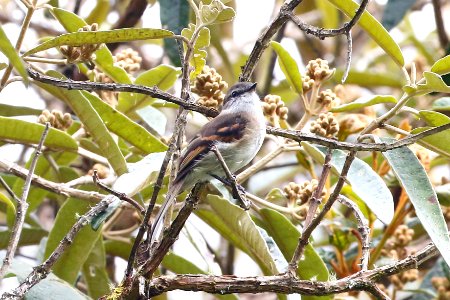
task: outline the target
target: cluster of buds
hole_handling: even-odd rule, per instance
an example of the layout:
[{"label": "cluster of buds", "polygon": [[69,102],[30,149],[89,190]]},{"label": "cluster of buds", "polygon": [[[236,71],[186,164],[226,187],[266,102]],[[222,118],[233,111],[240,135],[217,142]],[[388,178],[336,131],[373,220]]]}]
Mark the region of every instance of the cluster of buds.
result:
[{"label": "cluster of buds", "polygon": [[318,58],[317,59],[309,61],[306,67],[306,76],[315,81],[324,81],[330,78],[334,73],[334,69],[330,69],[328,63],[328,61]]},{"label": "cluster of buds", "polygon": [[286,120],[288,116],[288,109],[285,105],[280,96],[276,95],[273,95],[269,94],[264,97],[263,102],[263,110],[264,114],[272,126],[279,126],[279,120]]},{"label": "cluster of buds", "polygon": [[339,130],[339,126],[337,121],[335,117],[332,113],[328,112],[329,113],[321,113],[317,119],[311,122],[310,127],[310,131],[315,134],[326,137],[331,137],[335,136],[338,132]]},{"label": "cluster of buds", "polygon": [[[73,63],[86,61],[90,61],[93,54],[96,51],[100,48],[101,44],[87,44],[80,46],[62,46],[59,48],[64,57],[66,57],[68,63]],[[79,29],[78,28],[78,32],[97,31],[98,29],[98,25],[96,22],[91,25],[87,25]]]},{"label": "cluster of buds", "polygon": [[88,171],[88,175],[91,176],[93,176],[95,170],[97,171],[97,175],[99,179],[104,179],[108,177],[110,173],[110,172],[109,168],[102,164],[96,163],[98,164],[94,164],[94,166]]},{"label": "cluster of buds", "polygon": [[[288,185],[283,188],[283,190],[290,203],[294,203],[302,208],[296,213],[300,216],[301,220],[305,220],[309,205],[309,201],[311,198],[318,185],[318,181],[314,179],[310,181],[305,181],[304,183],[300,184],[291,181]],[[327,194],[325,188],[320,195],[321,199]]]},{"label": "cluster of buds", "polygon": [[[396,260],[400,260],[406,258],[410,254],[406,248],[413,239],[414,234],[414,230],[409,228],[405,225],[401,225],[397,227],[392,236],[387,242],[384,249],[382,249],[382,255],[387,256]],[[405,283],[414,281],[418,279],[419,274],[417,269],[413,269],[391,276],[390,279],[391,283],[398,289],[402,289]]]},{"label": "cluster of buds", "polygon": [[52,113],[48,110],[44,110],[38,118],[38,123],[44,124],[48,122],[49,122],[52,127],[58,129],[62,130],[66,130],[72,125],[73,121],[71,115],[68,113],[64,113],[64,114],[60,111],[56,110],[52,110]]},{"label": "cluster of buds", "polygon": [[312,80],[308,75],[305,75],[302,79],[302,83],[303,93],[305,93],[309,92],[312,88],[315,82],[313,78]]},{"label": "cluster of buds", "polygon": [[224,99],[225,94],[222,92],[229,86],[222,78],[222,77],[215,69],[208,66],[205,66],[199,75],[195,78],[194,85],[192,88],[192,92],[196,93],[199,97],[198,102],[200,104],[208,107],[215,108],[219,107],[222,103]]},{"label": "cluster of buds", "polygon": [[121,52],[116,54],[113,58],[114,62],[114,65],[121,67],[127,72],[130,73],[140,70],[141,66],[142,58],[138,53],[138,52],[130,48],[126,48],[121,51]]},{"label": "cluster of buds", "polygon": [[337,106],[340,104],[340,100],[337,96],[332,90],[328,89],[327,90],[321,91],[318,96],[316,103],[322,108],[332,108]]},{"label": "cluster of buds", "polygon": [[431,282],[433,286],[436,290],[437,292],[437,296],[436,300],[445,300],[450,299],[450,282],[447,278],[443,277],[432,277]]}]

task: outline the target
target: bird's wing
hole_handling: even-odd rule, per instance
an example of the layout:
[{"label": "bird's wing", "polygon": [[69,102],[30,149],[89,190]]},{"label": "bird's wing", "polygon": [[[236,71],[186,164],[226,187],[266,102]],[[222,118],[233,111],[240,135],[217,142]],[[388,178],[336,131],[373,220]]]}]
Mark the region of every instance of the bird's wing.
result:
[{"label": "bird's wing", "polygon": [[199,133],[197,138],[191,141],[183,153],[179,160],[179,169],[175,182],[181,181],[189,172],[211,149],[213,145],[219,142],[230,143],[238,141],[243,137],[246,126],[247,126],[248,120],[240,116],[234,117],[230,117],[229,115],[221,114],[206,124],[205,124]]}]

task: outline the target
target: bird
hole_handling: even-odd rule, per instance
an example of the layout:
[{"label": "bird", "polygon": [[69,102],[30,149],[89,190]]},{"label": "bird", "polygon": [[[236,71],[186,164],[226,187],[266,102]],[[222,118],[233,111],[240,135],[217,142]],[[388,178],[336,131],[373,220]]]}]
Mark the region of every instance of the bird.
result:
[{"label": "bird", "polygon": [[261,147],[265,137],[266,124],[259,97],[256,92],[256,83],[246,82],[241,82],[230,87],[224,99],[220,114],[204,125],[191,141],[181,154],[177,162],[178,172],[170,187],[165,200],[155,218],[150,231],[150,244],[156,242],[163,230],[163,221],[168,209],[179,194],[192,188],[195,184],[221,178],[225,181],[226,173],[213,150],[219,151],[231,174],[235,172],[249,163],[256,155]]}]

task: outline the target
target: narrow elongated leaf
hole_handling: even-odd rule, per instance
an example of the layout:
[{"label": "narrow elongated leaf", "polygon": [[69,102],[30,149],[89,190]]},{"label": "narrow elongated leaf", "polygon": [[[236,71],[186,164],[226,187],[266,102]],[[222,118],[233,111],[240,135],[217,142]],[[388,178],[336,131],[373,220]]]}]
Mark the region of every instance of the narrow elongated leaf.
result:
[{"label": "narrow elongated leaf", "polygon": [[[354,192],[364,201],[377,217],[381,221],[386,224],[390,223],[394,214],[394,204],[392,195],[384,182],[372,168],[363,161],[357,158],[355,158],[349,170],[347,178],[351,185]],[[317,161],[320,163],[324,163],[324,157],[327,150],[324,146],[314,146],[306,142],[301,142],[302,147]],[[332,172],[337,175],[341,173],[346,157],[346,153],[343,151],[335,149],[332,153],[332,157],[331,161],[332,167]]]},{"label": "narrow elongated leaf", "polygon": [[140,109],[136,111],[137,114],[140,118],[143,121],[152,129],[162,136],[165,134],[167,119],[165,115],[159,110],[151,106],[147,106],[145,107]]},{"label": "narrow elongated leaf", "polygon": [[[408,147],[401,147],[396,149],[390,150],[382,153],[385,158],[391,167],[394,173],[402,185],[415,209],[416,214],[433,242],[440,252],[446,262],[450,267],[450,240],[445,220],[436,195],[425,170],[416,156]],[[387,142],[392,142],[394,139],[384,138],[381,140]]]},{"label": "narrow elongated leaf", "polygon": [[[22,230],[18,246],[37,245],[39,244],[42,238],[48,235],[47,231],[41,228],[36,228],[34,227],[30,228],[26,227],[22,229]],[[0,231],[0,249],[5,249],[8,245],[11,235],[11,231],[9,230],[2,230],[4,231]]]},{"label": "narrow elongated leaf", "polygon": [[[39,142],[45,127],[43,124],[34,123],[7,117],[0,117],[0,140],[26,144],[38,144]],[[60,130],[51,127],[44,142],[44,146],[57,150],[62,150],[75,152],[78,148],[76,141],[66,133]]]},{"label": "narrow elongated leaf", "polygon": [[0,23],[0,52],[2,52],[8,59],[10,63],[19,73],[23,79],[25,83],[28,83],[28,75],[23,61],[16,50],[12,45],[5,33]]},{"label": "narrow elongated leaf", "polygon": [[364,97],[358,98],[358,99],[350,103],[349,103],[332,108],[330,111],[335,112],[341,112],[354,110],[369,106],[370,106],[381,103],[395,103],[397,102],[396,98],[390,95],[372,95],[374,96]]},{"label": "narrow elongated leaf", "polygon": [[318,9],[320,10],[322,18],[321,17],[322,27],[325,28],[329,29],[332,28],[337,28],[339,25],[339,11],[332,5],[327,1],[325,0],[315,0],[315,3]]},{"label": "narrow elongated leaf", "polygon": [[449,73],[450,73],[450,55],[448,55],[444,57],[435,62],[431,68],[431,72],[433,72],[437,74],[442,75]]},{"label": "narrow elongated leaf", "polygon": [[[183,28],[187,27],[189,23],[189,13],[190,11],[189,2],[184,0],[165,0],[159,2],[160,6],[160,18],[163,28],[167,28],[168,30],[172,31],[176,34],[180,34]],[[178,46],[175,40],[165,39],[164,42],[164,51],[168,56],[172,63],[176,66],[181,66],[181,63],[179,55]]]},{"label": "narrow elongated leaf", "polygon": [[288,52],[284,49],[280,43],[273,41],[270,44],[277,54],[279,64],[281,69],[285,75],[292,89],[296,91],[300,95],[303,93],[302,78],[296,62]]},{"label": "narrow elongated leaf", "polygon": [[450,118],[447,116],[443,114],[438,112],[425,110],[420,110],[419,114],[421,118],[422,119],[426,121],[427,125],[432,126],[441,126],[450,123]]},{"label": "narrow elongated leaf", "polygon": [[108,0],[97,0],[94,8],[90,13],[86,19],[86,22],[89,24],[96,23],[100,25],[105,21],[108,15],[110,8],[110,1]]},{"label": "narrow elongated leaf", "polygon": [[[283,215],[272,209],[263,208],[259,212],[262,217],[264,222],[261,224],[273,238],[283,254],[286,260],[290,261],[298,244],[298,240],[301,235],[300,231]],[[299,266],[297,272],[299,278],[307,280],[328,281],[329,277],[329,274],[325,264],[321,258],[316,252],[311,244],[308,244],[305,249],[304,259],[299,262]],[[320,298],[321,299],[325,299],[328,297]]]},{"label": "narrow elongated leaf", "polygon": [[[402,88],[404,84],[403,83],[403,79],[399,76],[389,74],[381,73],[376,73],[370,70],[366,71],[359,71],[351,69],[346,80],[346,84],[357,84],[361,86],[369,87],[384,86],[398,88]],[[344,71],[341,69],[337,69],[335,74],[335,78],[342,78]]]},{"label": "narrow elongated leaf", "polygon": [[[156,67],[146,71],[139,75],[135,80],[134,84],[146,86],[151,87],[156,86],[162,90],[166,90],[173,86],[181,72],[181,70],[172,66],[162,64]],[[134,93],[120,93],[118,103],[117,109],[127,115],[129,115],[137,109],[141,108],[149,104],[152,98],[146,95]]]},{"label": "narrow elongated leaf", "polygon": [[[62,279],[72,284],[75,282],[82,267],[86,261],[97,240],[101,234],[101,231],[94,231],[88,226],[84,226],[76,236],[70,246],[64,252],[60,258],[55,264],[52,269],[53,273]],[[87,212],[91,206],[90,202],[72,198],[69,198],[61,207],[56,217],[54,226],[49,235],[44,256],[47,259],[72,227],[80,216]]]},{"label": "narrow elongated leaf", "polygon": [[401,22],[407,12],[416,2],[416,0],[388,0],[388,1],[384,9],[382,20],[382,24],[388,31],[395,27],[395,26]]},{"label": "narrow elongated leaf", "polygon": [[450,97],[443,97],[438,99],[433,102],[432,107],[433,110],[446,111],[450,111]]},{"label": "narrow elongated leaf", "polygon": [[[71,285],[64,281],[59,278],[52,273],[49,273],[47,277],[40,281],[33,287],[28,291],[26,295],[26,299],[46,299],[50,300],[57,299],[84,300],[90,299],[89,298]],[[14,259],[9,270],[9,273],[16,275],[19,282],[23,282],[27,277],[33,270],[33,266],[21,260]]]},{"label": "narrow elongated leaf", "polygon": [[264,240],[252,219],[250,218],[249,214],[237,206],[218,196],[212,195],[208,195],[206,202],[210,205],[211,210],[199,209],[196,213],[199,217],[213,228],[234,245],[246,253],[256,262],[263,272],[266,275],[279,273],[267,246]]},{"label": "narrow elongated leaf", "polygon": [[28,107],[22,106],[17,106],[5,104],[0,104],[0,116],[7,117],[19,116],[28,115],[40,115],[42,111],[41,109],[36,109]]},{"label": "narrow elongated leaf", "polygon": [[[359,20],[358,23],[371,37],[400,67],[404,67],[404,58],[399,46],[389,34],[387,30],[367,11],[364,11]],[[351,0],[327,0],[330,2],[350,18],[354,16],[356,12],[360,5]]]},{"label": "narrow elongated leaf", "polygon": [[[101,150],[103,155],[106,157],[116,173],[120,175],[126,172],[127,170],[126,162],[118,146],[115,142],[99,115],[88,100],[81,91],[63,89],[46,84],[36,82],[36,84],[62,100],[71,107],[89,132]],[[58,72],[50,70],[46,75],[61,79],[65,78]]]},{"label": "narrow elongated leaf", "polygon": [[108,275],[106,271],[106,259],[105,250],[102,237],[100,235],[96,240],[95,244],[90,253],[82,268],[82,272],[88,288],[89,295],[94,299],[98,299],[102,296],[108,294],[110,291],[110,281]]},{"label": "narrow elongated leaf", "polygon": [[[439,153],[443,155],[449,155],[450,151],[450,143],[448,142],[450,139],[450,130],[445,130],[445,131],[425,137],[419,140],[417,143],[431,150]],[[431,111],[423,110],[419,112],[420,117],[429,125],[434,127],[444,125],[450,123],[450,118],[442,113]],[[419,133],[431,128],[433,127],[420,127],[412,130],[411,133],[414,134]]]},{"label": "narrow elongated leaf", "polygon": [[147,154],[148,153],[165,151],[167,149],[166,145],[140,125],[136,123],[120,112],[101,100],[96,96],[88,92],[84,91],[82,93],[91,104],[100,116],[108,129],[123,139]]},{"label": "narrow elongated leaf", "polygon": [[[131,84],[131,80],[128,75],[126,71],[121,67],[115,66],[111,53],[107,47],[102,47],[95,52],[95,57],[94,61],[97,67],[115,81],[115,82]],[[68,32],[75,32],[87,24],[85,21],[75,14],[69,11],[62,9],[58,8],[54,8],[50,11],[54,16]]]},{"label": "narrow elongated leaf", "polygon": [[26,56],[55,47],[64,45],[73,46],[79,46],[91,44],[128,42],[136,40],[159,39],[173,36],[173,33],[167,30],[162,29],[142,28],[125,28],[123,29],[117,29],[105,31],[83,31],[64,34],[49,40],[36,47],[31,49],[23,55]]},{"label": "narrow elongated leaf", "polygon": [[10,209],[14,214],[16,212],[14,203],[12,201],[9,197],[4,194],[0,192],[0,202],[4,203],[7,207],[7,211],[8,210]]}]

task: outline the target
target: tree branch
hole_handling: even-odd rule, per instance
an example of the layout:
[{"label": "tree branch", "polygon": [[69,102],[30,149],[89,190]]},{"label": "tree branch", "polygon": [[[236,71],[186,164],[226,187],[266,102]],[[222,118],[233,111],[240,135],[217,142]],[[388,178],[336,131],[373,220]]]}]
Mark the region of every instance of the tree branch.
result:
[{"label": "tree branch", "polygon": [[67,248],[67,247],[71,245],[76,235],[82,228],[90,223],[94,217],[106,210],[109,204],[118,199],[114,196],[108,195],[100,202],[92,208],[85,214],[81,216],[66,235],[61,241],[57,247],[49,257],[41,264],[33,268],[33,271],[21,282],[19,286],[14,289],[10,292],[5,293],[1,296],[0,300],[22,299],[27,292],[35,285],[47,277],[51,269]]},{"label": "tree branch", "polygon": [[47,122],[44,129],[38,145],[36,149],[33,157],[31,162],[29,171],[24,183],[22,195],[20,199],[17,199],[17,205],[15,222],[14,223],[6,252],[6,254],[0,269],[0,278],[3,278],[11,263],[14,257],[19,241],[26,215],[28,206],[27,200],[31,184],[32,179],[37,163],[39,157],[41,153],[42,148],[50,127],[50,123]]},{"label": "tree branch", "polygon": [[171,275],[158,277],[151,280],[150,292],[150,296],[156,296],[168,291],[176,290],[195,291],[201,291],[214,294],[251,293],[272,292],[286,294],[292,294],[313,295],[317,296],[328,295],[352,291],[366,291],[382,299],[389,299],[385,295],[376,290],[375,286],[375,282],[385,277],[403,272],[403,271],[415,268],[430,259],[438,255],[439,252],[433,244],[429,244],[417,253],[397,262],[371,270],[361,271],[350,276],[338,280],[326,282],[321,282],[306,280],[299,280],[286,274],[271,276],[242,277],[226,275],[219,276],[211,275]]}]

